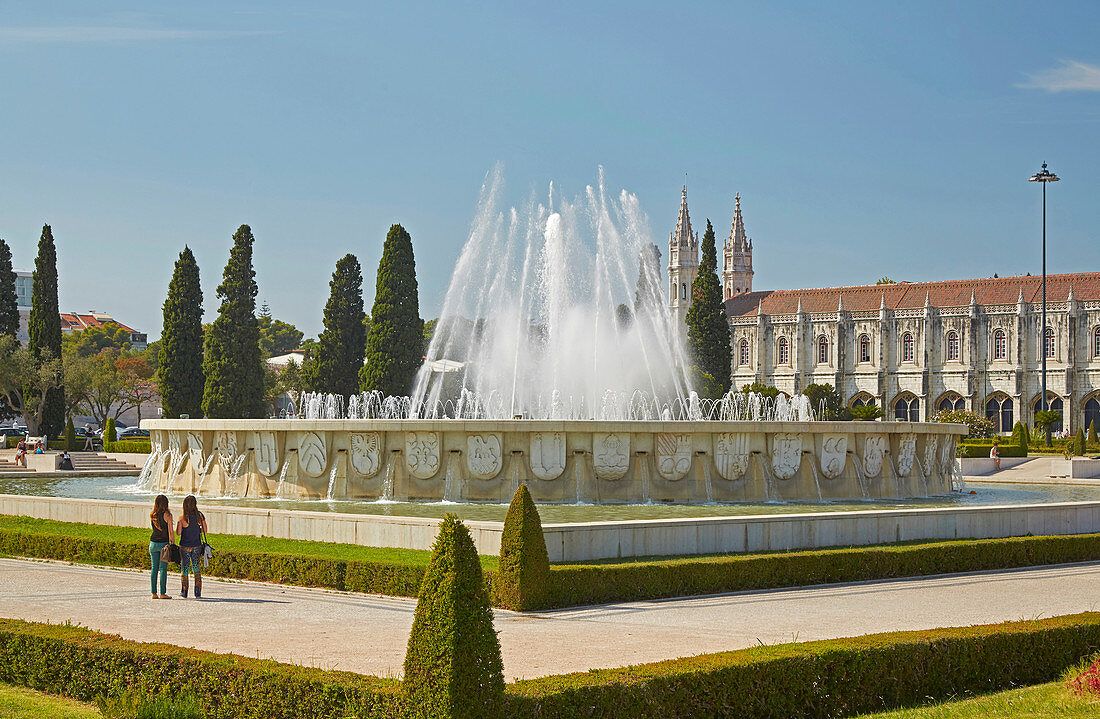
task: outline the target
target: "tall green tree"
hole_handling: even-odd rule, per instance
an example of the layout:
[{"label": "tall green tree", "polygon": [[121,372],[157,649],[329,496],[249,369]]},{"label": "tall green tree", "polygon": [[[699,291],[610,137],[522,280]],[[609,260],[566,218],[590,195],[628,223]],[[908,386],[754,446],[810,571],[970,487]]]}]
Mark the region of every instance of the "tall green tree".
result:
[{"label": "tall green tree", "polygon": [[10,248],[4,240],[0,238],[0,336],[6,335],[11,336],[17,335],[19,327],[19,319],[16,288],[16,276],[13,268],[12,255]]},{"label": "tall green tree", "polygon": [[259,347],[259,335],[255,312],[255,300],[258,292],[252,260],[254,238],[249,225],[241,225],[233,237],[234,241],[217,293],[221,301],[218,316],[210,327],[206,336],[203,365],[205,380],[202,408],[207,418],[257,418],[265,416],[264,393],[264,370]]},{"label": "tall green tree", "polygon": [[199,269],[192,251],[186,245],[177,260],[163,307],[163,321],[156,379],[159,386],[164,417],[177,418],[183,413],[195,418],[201,417],[205,382],[203,365],[202,294]]},{"label": "tall green tree", "polygon": [[417,282],[411,237],[401,225],[392,225],[388,233],[377,273],[375,300],[371,314],[371,323],[366,342],[366,364],[360,372],[360,386],[363,391],[380,391],[386,395],[404,395],[410,392],[417,371],[423,360],[423,322],[419,315]]},{"label": "tall green tree", "polygon": [[291,324],[275,318],[268,312],[261,312],[257,317],[261,354],[265,357],[284,355],[301,346],[304,333]]},{"label": "tall green tree", "polygon": [[[61,326],[58,299],[57,253],[51,227],[44,224],[40,238],[33,277],[32,301],[28,325],[29,343],[28,347],[34,359],[40,362],[52,362],[61,358]],[[55,386],[47,388],[38,431],[50,436],[60,435],[64,428],[65,418],[64,390],[60,378]]]},{"label": "tall green tree", "polygon": [[360,264],[354,255],[348,254],[337,262],[330,284],[330,296],[325,306],[323,320],[324,329],[319,336],[315,350],[305,369],[306,386],[312,390],[346,396],[359,393],[359,374],[364,365],[366,334],[363,322],[362,275]]},{"label": "tall green tree", "polygon": [[686,321],[688,328],[688,346],[696,377],[704,378],[697,388],[701,395],[717,398],[729,390],[731,384],[732,362],[731,336],[722,296],[722,287],[717,274],[715,235],[709,218],[702,242],[702,253],[697,275],[692,285],[692,304],[687,313]]}]

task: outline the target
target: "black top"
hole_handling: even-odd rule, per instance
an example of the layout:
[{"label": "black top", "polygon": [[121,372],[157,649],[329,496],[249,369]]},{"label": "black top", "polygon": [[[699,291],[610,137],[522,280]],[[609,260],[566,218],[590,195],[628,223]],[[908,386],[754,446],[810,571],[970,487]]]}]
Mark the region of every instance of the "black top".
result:
[{"label": "black top", "polygon": [[150,539],[151,542],[165,543],[169,543],[168,524],[163,521],[161,517],[161,523],[163,526],[158,528],[156,521],[151,518],[151,525],[153,530]]},{"label": "black top", "polygon": [[201,543],[201,527],[200,523],[201,513],[197,515],[191,515],[186,518],[187,526],[183,527],[180,534],[180,547],[198,547]]}]

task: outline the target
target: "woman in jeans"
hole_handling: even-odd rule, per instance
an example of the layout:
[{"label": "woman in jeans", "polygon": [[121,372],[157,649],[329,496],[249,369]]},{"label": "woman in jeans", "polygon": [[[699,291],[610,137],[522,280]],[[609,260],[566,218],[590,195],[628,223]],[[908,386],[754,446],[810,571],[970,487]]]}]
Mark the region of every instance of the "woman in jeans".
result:
[{"label": "woman in jeans", "polygon": [[177,527],[180,538],[181,564],[181,598],[188,598],[188,576],[189,572],[194,574],[195,586],[195,598],[201,598],[201,564],[203,552],[202,534],[208,531],[204,515],[198,511],[196,499],[192,494],[184,498],[182,515]]},{"label": "woman in jeans", "polygon": [[[175,542],[175,531],[167,497],[162,494],[155,498],[154,507],[150,515],[152,530],[149,548],[151,560],[151,590],[153,599],[170,599],[166,591],[167,582],[168,562],[161,562],[161,551],[167,544]],[[158,576],[159,574],[159,596],[157,591]]]}]

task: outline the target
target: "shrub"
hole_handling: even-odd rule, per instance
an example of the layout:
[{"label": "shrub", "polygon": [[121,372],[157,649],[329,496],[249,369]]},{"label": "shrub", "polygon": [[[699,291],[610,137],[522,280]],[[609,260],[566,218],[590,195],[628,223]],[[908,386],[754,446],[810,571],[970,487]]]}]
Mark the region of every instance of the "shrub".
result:
[{"label": "shrub", "polygon": [[1089,659],[1085,660],[1067,672],[1068,676],[1066,684],[1075,695],[1080,696],[1091,695],[1100,696],[1100,655],[1095,655]]},{"label": "shrub", "polygon": [[503,667],[499,643],[493,625],[489,598],[475,546],[468,530],[454,514],[448,514],[442,522],[421,587],[404,664],[403,694],[414,716],[426,719],[448,719],[452,717],[485,717],[498,715],[504,692]]},{"label": "shrub", "polygon": [[[959,444],[957,456],[964,458],[989,458],[991,449],[993,445],[992,441],[983,442],[979,441],[964,441]],[[1001,458],[1012,457],[1027,457],[1027,448],[1012,444],[998,443],[998,452]]]},{"label": "shrub", "polygon": [[1072,442],[1072,454],[1075,456],[1084,456],[1086,453],[1086,446],[1084,430],[1079,427]]},{"label": "shrub", "polygon": [[117,436],[115,426],[115,420],[113,417],[107,419],[103,435],[103,441],[105,448],[108,443],[117,441]]},{"label": "shrub", "polygon": [[69,452],[76,451],[76,438],[74,425],[71,416],[68,416],[66,423],[64,449]]},{"label": "shrub", "polygon": [[104,443],[104,452],[130,453],[142,453],[147,454],[151,452],[151,443],[149,439],[132,439],[128,440],[120,440]]},{"label": "shrub", "polygon": [[1020,447],[1022,451],[1022,456],[1027,456],[1027,449],[1030,442],[1030,438],[1025,424],[1017,420],[1014,426],[1011,437],[1011,444]]},{"label": "shrub", "polygon": [[524,611],[541,607],[551,580],[548,555],[540,518],[536,507],[525,484],[521,484],[515,493],[505,519],[501,539],[500,559],[494,583],[496,605],[517,611]]},{"label": "shrub", "polygon": [[861,406],[850,407],[849,411],[853,419],[857,421],[871,421],[879,418],[883,416],[883,411],[877,405],[865,405]]},{"label": "shrub", "polygon": [[1098,439],[1095,420],[1090,423],[1089,427],[1087,439],[1089,444],[1094,446],[1098,444]]},{"label": "shrub", "polygon": [[966,424],[970,430],[966,438],[991,438],[994,433],[994,426],[991,420],[972,411],[966,410],[942,410],[935,413],[932,417],[933,422]]},{"label": "shrub", "polygon": [[136,695],[129,692],[123,692],[112,696],[97,696],[95,703],[101,714],[108,719],[203,719],[204,715],[201,702],[191,694],[175,697],[156,695]]}]

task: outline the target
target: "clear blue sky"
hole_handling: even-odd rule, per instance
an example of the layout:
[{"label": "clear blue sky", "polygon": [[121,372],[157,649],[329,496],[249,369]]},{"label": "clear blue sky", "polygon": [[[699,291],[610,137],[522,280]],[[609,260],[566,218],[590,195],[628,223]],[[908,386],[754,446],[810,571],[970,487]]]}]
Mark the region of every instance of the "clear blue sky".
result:
[{"label": "clear blue sky", "polygon": [[403,223],[414,237],[424,318],[436,316],[487,169],[501,161],[517,203],[554,180],[567,194],[580,193],[604,165],[610,185],[638,193],[659,245],[673,226],[685,172],[694,223],[711,217],[721,238],[728,232],[734,192],[741,192],[747,228],[755,243],[756,289],[857,284],[880,278],[927,280],[1039,272],[1040,188],[1025,181],[1045,159],[1064,180],[1049,189],[1049,271],[1100,270],[1100,2],[829,3],[398,3],[294,4],[266,1],[250,3],[0,3],[0,235],[13,246],[17,266],[30,268],[42,222],[52,224],[59,247],[62,309],[107,311],[155,336],[173,262],[185,242],[197,253],[210,315],[232,233],[241,222],[253,226],[260,300],[310,335],[318,333],[334,261],[350,250],[364,266],[369,309],[382,239],[391,223]]}]

